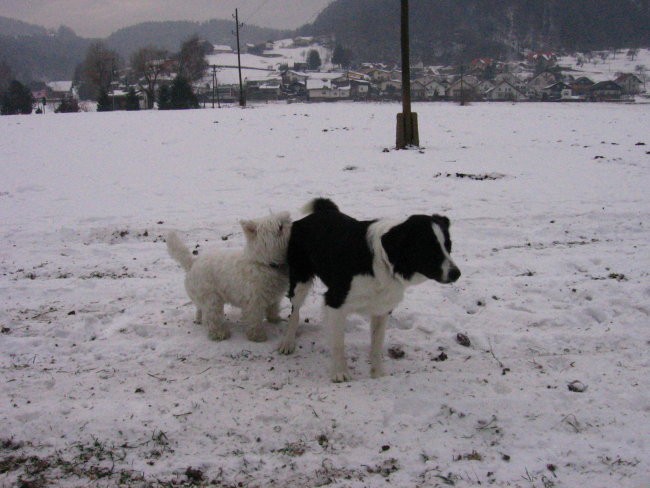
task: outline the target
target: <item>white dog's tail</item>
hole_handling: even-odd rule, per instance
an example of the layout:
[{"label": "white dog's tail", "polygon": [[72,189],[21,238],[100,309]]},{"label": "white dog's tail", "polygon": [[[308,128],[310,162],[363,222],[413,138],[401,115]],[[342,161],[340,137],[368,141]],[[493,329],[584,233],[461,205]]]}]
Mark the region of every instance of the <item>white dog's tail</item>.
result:
[{"label": "white dog's tail", "polygon": [[176,233],[172,231],[167,236],[166,242],[168,251],[171,257],[181,265],[186,272],[190,270],[194,261],[194,258],[189,249],[180,239]]}]

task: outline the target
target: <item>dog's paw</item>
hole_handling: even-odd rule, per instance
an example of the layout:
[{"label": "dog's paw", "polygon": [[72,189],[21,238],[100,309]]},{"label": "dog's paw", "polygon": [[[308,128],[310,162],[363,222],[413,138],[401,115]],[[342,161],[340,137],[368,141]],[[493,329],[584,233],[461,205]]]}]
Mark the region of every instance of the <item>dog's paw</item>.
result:
[{"label": "dog's paw", "polygon": [[296,342],[295,339],[288,339],[284,338],[280,344],[278,348],[279,353],[282,354],[287,355],[292,354],[295,350],[296,346]]},{"label": "dog's paw", "polygon": [[212,340],[217,341],[221,341],[225,340],[229,338],[231,334],[229,329],[227,328],[218,328],[214,329],[210,329],[209,332],[209,338]]},{"label": "dog's paw", "polygon": [[332,382],[338,383],[343,382],[349,381],[351,380],[351,376],[346,367],[345,369],[337,370],[334,371],[331,376]]},{"label": "dog's paw", "polygon": [[247,337],[250,341],[257,342],[263,342],[267,340],[267,335],[266,331],[262,328],[258,327],[249,328],[246,333]]}]

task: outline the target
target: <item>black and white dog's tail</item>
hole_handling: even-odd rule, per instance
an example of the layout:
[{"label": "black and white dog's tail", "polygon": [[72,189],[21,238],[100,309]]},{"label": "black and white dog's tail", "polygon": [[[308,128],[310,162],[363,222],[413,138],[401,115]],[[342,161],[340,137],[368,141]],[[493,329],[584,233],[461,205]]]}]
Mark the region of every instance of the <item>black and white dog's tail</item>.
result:
[{"label": "black and white dog's tail", "polygon": [[186,272],[190,270],[194,261],[194,257],[187,246],[183,243],[176,233],[172,231],[167,235],[166,242],[168,251],[171,257],[181,265],[181,266]]},{"label": "black and white dog's tail", "polygon": [[316,198],[308,203],[301,209],[304,214],[308,215],[313,213],[317,213],[329,211],[339,212],[340,211],[338,207],[334,202],[329,199],[323,198]]}]

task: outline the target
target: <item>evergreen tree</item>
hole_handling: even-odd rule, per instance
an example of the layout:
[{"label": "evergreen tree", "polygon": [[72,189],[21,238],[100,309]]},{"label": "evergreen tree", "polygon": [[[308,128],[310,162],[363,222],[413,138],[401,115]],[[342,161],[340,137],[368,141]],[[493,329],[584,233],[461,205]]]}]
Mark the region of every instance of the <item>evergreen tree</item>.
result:
[{"label": "evergreen tree", "polygon": [[100,112],[112,111],[112,105],[111,100],[106,89],[101,88],[99,92],[99,96],[97,100],[97,111]]},{"label": "evergreen tree", "polygon": [[349,68],[351,64],[352,54],[350,50],[345,48],[340,44],[337,44],[333,52],[332,59],[333,64],[339,65],[343,68]]},{"label": "evergreen tree", "polygon": [[80,111],[78,103],[76,99],[70,96],[66,96],[61,102],[59,106],[55,109],[55,113],[75,113]]},{"label": "evergreen tree", "polygon": [[33,106],[34,100],[30,90],[17,80],[13,80],[9,85],[8,89],[3,95],[0,110],[0,114],[4,115],[27,114],[31,114]]},{"label": "evergreen tree", "polygon": [[313,49],[309,51],[307,59],[307,65],[309,70],[311,70],[315,71],[319,69],[322,63],[321,60],[320,56],[317,50]]},{"label": "evergreen tree", "polygon": [[198,99],[194,93],[190,84],[186,79],[178,75],[173,81],[170,92],[171,104],[171,109],[190,109],[199,107]]},{"label": "evergreen tree", "polygon": [[170,89],[168,85],[162,85],[158,91],[158,97],[157,101],[159,110],[167,110],[171,109],[171,96]]},{"label": "evergreen tree", "polygon": [[127,111],[135,111],[140,109],[140,103],[134,88],[130,87],[127,93],[126,98],[126,105],[125,107]]}]

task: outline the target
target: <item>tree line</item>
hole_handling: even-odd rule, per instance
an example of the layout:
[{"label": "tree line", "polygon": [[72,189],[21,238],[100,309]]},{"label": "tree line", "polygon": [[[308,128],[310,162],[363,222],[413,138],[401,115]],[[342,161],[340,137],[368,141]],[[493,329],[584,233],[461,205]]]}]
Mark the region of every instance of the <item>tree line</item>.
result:
[{"label": "tree line", "polygon": [[[112,109],[109,99],[112,84],[122,81],[131,86],[126,98],[127,109],[135,109],[137,99],[133,85],[137,85],[146,96],[147,108],[151,109],[157,101],[160,109],[198,108],[198,100],[192,89],[192,84],[200,80],[208,67],[205,55],[213,48],[195,35],[183,42],[178,53],[171,53],[164,49],[151,46],[140,48],[131,55],[128,69],[125,69],[125,63],[116,51],[108,48],[102,41],[96,41],[90,46],[75,78],[80,90],[81,98],[98,100],[98,111],[106,111]],[[171,80],[167,79],[173,72],[176,76]]]},{"label": "tree line", "polygon": [[[131,55],[128,65],[115,50],[111,49],[102,41],[94,41],[88,47],[83,62],[78,65],[75,71],[74,82],[79,91],[80,99],[97,100],[97,111],[110,111],[114,109],[114,99],[111,94],[115,85],[124,83],[130,87],[125,99],[125,110],[138,110],[141,106],[134,86],[138,87],[146,96],[147,108],[151,109],[157,101],[160,110],[194,108],[199,106],[197,97],[193,91],[192,85],[203,77],[208,66],[205,56],[213,47],[202,41],[195,35],[183,42],[178,53],[171,53],[167,50],[151,46],[140,48]],[[2,115],[27,114],[32,112],[34,105],[42,102],[33,98],[30,88],[17,80],[8,64],[0,60],[0,109]],[[63,99],[55,111],[60,112],[75,112],[80,110],[77,101],[71,97]],[[172,74],[176,75],[170,80]]]}]

